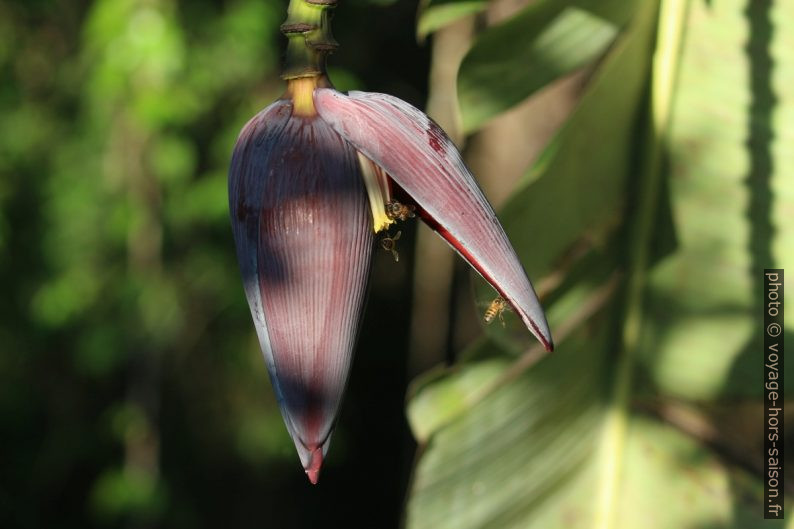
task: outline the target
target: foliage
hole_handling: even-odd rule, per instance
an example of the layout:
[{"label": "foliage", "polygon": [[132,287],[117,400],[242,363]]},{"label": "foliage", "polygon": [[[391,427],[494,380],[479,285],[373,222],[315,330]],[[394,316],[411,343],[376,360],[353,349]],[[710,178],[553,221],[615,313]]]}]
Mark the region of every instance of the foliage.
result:
[{"label": "foliage", "polygon": [[[377,266],[348,394],[323,482],[313,490],[306,483],[270,390],[239,280],[227,217],[226,172],[235,135],[250,116],[277,97],[283,86],[277,76],[283,45],[278,32],[286,3],[267,0],[14,0],[0,4],[0,424],[0,527],[396,527],[537,527],[749,528],[759,526],[760,269],[792,263],[792,91],[794,12],[790,3],[708,1],[598,0],[534,1],[507,20],[478,32],[457,76],[462,119],[467,134],[478,134],[495,119],[574,72],[587,74],[585,90],[572,115],[516,187],[500,216],[547,309],[559,350],[543,359],[513,315],[506,313],[507,326],[494,325],[452,365],[427,372],[412,385],[406,412],[419,447],[415,457],[404,415],[412,234],[407,228],[399,265]],[[412,25],[418,3],[412,0],[351,0],[340,4],[333,28],[341,47],[331,60],[331,75],[339,88],[389,92],[422,107],[426,94],[429,47],[417,47]],[[492,0],[425,0],[417,19],[420,38],[472,16],[481,22]],[[487,302],[492,294],[478,283],[478,298]],[[785,335],[792,342],[790,310]]]},{"label": "foliage", "polygon": [[[478,35],[457,74],[463,124],[469,132],[566,73],[584,66],[591,70],[586,91],[566,124],[520,183],[500,215],[529,273],[540,280],[558,350],[543,360],[512,317],[506,330],[495,326],[454,365],[416,380],[407,410],[421,449],[407,508],[407,527],[544,527],[666,527],[675,528],[784,526],[762,518],[758,416],[760,412],[760,284],[763,269],[792,261],[792,225],[785,212],[791,208],[791,159],[783,149],[791,122],[784,119],[794,105],[784,81],[793,69],[789,27],[794,11],[760,2],[744,12],[739,2],[691,3],[662,0],[614,4],[610,2],[533,2],[520,13]],[[480,284],[481,301],[493,295]]]},{"label": "foliage", "polygon": [[[244,122],[284,90],[277,74],[284,44],[278,29],[285,16],[286,3],[267,0],[194,1],[112,0],[57,2],[43,0],[0,3],[0,292],[0,433],[4,463],[0,478],[0,526],[7,528],[121,526],[208,527],[313,525],[320,519],[362,521],[376,513],[394,521],[399,515],[404,459],[396,456],[382,466],[396,476],[393,483],[373,491],[362,478],[371,468],[354,454],[374,458],[384,447],[400,453],[408,436],[402,413],[402,339],[381,346],[375,333],[363,336],[361,344],[382,354],[361,360],[350,393],[370,393],[364,373],[393,371],[382,398],[353,406],[341,422],[327,476],[340,472],[338,493],[327,494],[312,511],[299,508],[308,495],[303,474],[273,399],[244,298],[228,222],[226,174],[234,140]],[[362,43],[379,48],[381,40],[414,43],[410,30],[398,35],[389,24],[401,19],[409,29],[416,8],[408,3],[382,10],[386,19],[359,29],[373,7],[363,0],[339,17],[337,36],[345,45],[335,63],[341,87],[370,86],[415,100],[425,89],[426,51],[415,49],[396,60],[393,74]],[[354,490],[370,500],[370,509],[337,508],[337,500]],[[375,291],[372,305],[402,307],[407,302],[391,289]],[[379,447],[366,447],[366,434],[386,439]],[[396,317],[387,323],[398,331],[407,321]],[[398,65],[406,59],[415,63],[410,73]],[[369,429],[374,413],[387,419]]]}]

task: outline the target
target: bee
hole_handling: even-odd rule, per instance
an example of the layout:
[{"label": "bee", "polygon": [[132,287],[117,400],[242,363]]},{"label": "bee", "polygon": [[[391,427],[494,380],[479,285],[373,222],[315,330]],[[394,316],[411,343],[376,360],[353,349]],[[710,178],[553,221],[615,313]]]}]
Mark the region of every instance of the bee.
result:
[{"label": "bee", "polygon": [[483,318],[484,324],[491,324],[498,315],[503,327],[505,325],[503,314],[504,310],[509,310],[506,300],[500,296],[499,296],[490,303],[484,314]]},{"label": "bee", "polygon": [[380,242],[383,249],[391,252],[394,258],[395,262],[399,262],[399,255],[396,249],[396,241],[400,239],[401,231],[397,231],[394,237],[392,237],[387,234]]},{"label": "bee", "polygon": [[410,218],[416,217],[414,211],[416,206],[410,205],[405,205],[395,200],[390,200],[385,206],[386,214],[390,219],[404,221]]}]

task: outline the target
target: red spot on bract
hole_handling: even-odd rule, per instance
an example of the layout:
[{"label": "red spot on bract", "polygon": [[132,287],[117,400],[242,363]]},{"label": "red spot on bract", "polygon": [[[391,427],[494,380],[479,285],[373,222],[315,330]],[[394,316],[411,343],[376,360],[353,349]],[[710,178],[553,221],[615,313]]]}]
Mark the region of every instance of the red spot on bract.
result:
[{"label": "red spot on bract", "polygon": [[444,149],[441,142],[438,138],[443,138],[445,134],[441,128],[434,122],[430,120],[429,128],[427,129],[428,141],[431,148],[440,154],[444,154]]},{"label": "red spot on bract", "polygon": [[443,150],[440,143],[437,138],[433,137],[434,136],[429,136],[429,145],[437,152],[442,154]]}]

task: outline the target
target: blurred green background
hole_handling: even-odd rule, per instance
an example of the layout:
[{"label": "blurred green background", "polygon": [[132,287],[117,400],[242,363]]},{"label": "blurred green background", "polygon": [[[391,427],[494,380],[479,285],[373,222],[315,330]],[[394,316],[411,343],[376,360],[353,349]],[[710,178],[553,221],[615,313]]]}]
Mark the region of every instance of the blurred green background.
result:
[{"label": "blurred green background", "polygon": [[[329,486],[310,488],[275,404],[242,291],[228,219],[226,177],[232,146],[243,123],[284,91],[278,74],[284,41],[278,29],[286,14],[286,0],[183,1],[161,0],[20,0],[0,3],[0,415],[0,526],[7,528],[121,526],[203,527],[311,527],[321,524],[362,527],[379,518],[388,526],[396,525],[413,454],[404,414],[406,328],[410,296],[394,281],[373,288],[360,348],[347,399],[324,476]],[[413,30],[417,5],[409,1],[375,9],[377,2],[346,2],[334,28],[343,46],[333,59],[333,77],[341,87],[388,91],[421,106],[426,95],[428,48],[417,46]]]},{"label": "blurred green background", "polygon": [[[428,111],[458,144],[494,205],[547,310],[558,351],[544,358],[513,314],[483,330],[480,316],[494,294],[426,228],[403,225],[399,264],[379,250],[346,399],[319,486],[309,486],[276,406],[244,299],[227,216],[226,173],[236,135],[245,122],[284,90],[278,76],[286,0],[5,0],[0,12],[0,528],[145,527],[588,528],[742,529],[785,525],[761,519],[761,270],[794,263],[794,4],[764,0],[342,0],[333,23],[340,49],[332,56],[330,74],[338,88],[388,92]],[[794,310],[785,319],[785,339],[794,344]],[[790,514],[793,474],[782,481]],[[787,424],[794,424],[789,390]]]}]

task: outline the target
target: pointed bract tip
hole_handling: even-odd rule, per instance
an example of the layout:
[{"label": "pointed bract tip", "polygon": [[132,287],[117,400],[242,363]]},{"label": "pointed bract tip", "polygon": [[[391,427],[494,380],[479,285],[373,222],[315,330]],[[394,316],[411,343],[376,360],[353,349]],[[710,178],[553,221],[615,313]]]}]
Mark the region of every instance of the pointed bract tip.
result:
[{"label": "pointed bract tip", "polygon": [[537,321],[530,317],[527,324],[534,336],[540,341],[546,352],[550,353],[554,351],[554,345],[548,325],[543,317],[540,327]]},{"label": "pointed bract tip", "polygon": [[318,447],[312,452],[309,464],[305,469],[308,478],[312,485],[316,485],[319,480],[319,475],[323,461],[322,446]]}]

